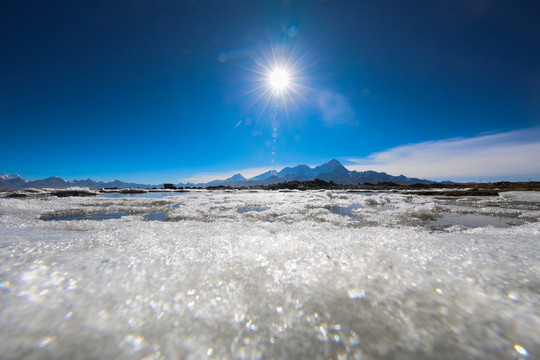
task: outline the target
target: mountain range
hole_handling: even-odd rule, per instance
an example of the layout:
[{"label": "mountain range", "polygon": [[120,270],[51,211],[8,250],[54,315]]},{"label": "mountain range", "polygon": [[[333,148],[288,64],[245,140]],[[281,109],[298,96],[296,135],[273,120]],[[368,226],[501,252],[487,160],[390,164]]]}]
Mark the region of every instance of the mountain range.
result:
[{"label": "mountain range", "polygon": [[236,174],[229,178],[224,180],[216,180],[203,184],[178,184],[178,186],[188,187],[197,186],[217,186],[221,185],[234,187],[264,185],[275,184],[290,181],[306,181],[318,179],[328,181],[332,181],[338,184],[355,184],[386,182],[393,182],[397,184],[411,184],[415,183],[430,184],[435,182],[429,180],[414,178],[409,178],[403,175],[397,176],[393,176],[384,172],[368,171],[364,171],[358,172],[349,170],[342,165],[338,160],[333,159],[328,162],[312,168],[307,165],[298,165],[294,167],[286,167],[280,171],[272,170],[250,178],[245,178],[240,174]]},{"label": "mountain range", "polygon": [[[226,186],[237,187],[275,184],[290,181],[307,181],[317,179],[334,182],[338,184],[355,184],[386,182],[392,182],[398,184],[412,184],[416,183],[427,184],[435,183],[432,181],[415,178],[409,178],[403,175],[393,176],[384,172],[366,171],[359,172],[346,169],[338,160],[333,159],[328,162],[312,168],[306,165],[298,165],[294,167],[286,167],[280,171],[272,170],[250,178],[246,178],[239,173],[224,180],[215,180],[205,183],[184,183],[174,184],[178,187],[193,187]],[[0,174],[0,189],[9,190],[14,190],[28,188],[53,188],[86,187],[93,189],[114,187],[121,188],[161,188],[164,184],[153,185],[128,183],[117,180],[110,182],[95,181],[91,179],[66,181],[58,177],[53,177],[32,181],[26,180],[18,175],[6,174]]]},{"label": "mountain range", "polygon": [[[48,188],[61,189],[73,187],[87,187],[91,189],[110,188],[151,188],[155,186],[149,185],[123,182],[119,180],[115,180],[111,182],[96,181],[91,179],[79,180],[65,180],[55,176],[32,181],[25,179],[18,175],[10,174],[0,174],[0,190],[16,190],[30,188]],[[163,185],[156,185],[155,187]]]}]

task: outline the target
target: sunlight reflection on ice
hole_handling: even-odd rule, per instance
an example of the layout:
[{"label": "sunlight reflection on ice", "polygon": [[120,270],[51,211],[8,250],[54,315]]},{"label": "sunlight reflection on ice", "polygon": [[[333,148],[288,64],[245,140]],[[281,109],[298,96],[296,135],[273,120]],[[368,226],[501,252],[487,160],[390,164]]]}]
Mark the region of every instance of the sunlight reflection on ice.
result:
[{"label": "sunlight reflection on ice", "polygon": [[[326,191],[286,192],[199,191],[173,197],[0,199],[0,298],[3,313],[0,340],[4,357],[119,358],[200,358],[209,356],[219,358],[421,358],[505,358],[510,352],[525,359],[540,351],[535,335],[540,332],[538,259],[540,203],[526,201],[526,195],[447,202],[433,198],[394,193],[371,194]],[[474,216],[517,221],[498,228],[491,223],[457,224],[434,229],[429,224],[443,220],[446,213],[456,220]],[[58,221],[43,221],[52,216],[76,216]],[[104,220],[95,214],[127,214]]]}]

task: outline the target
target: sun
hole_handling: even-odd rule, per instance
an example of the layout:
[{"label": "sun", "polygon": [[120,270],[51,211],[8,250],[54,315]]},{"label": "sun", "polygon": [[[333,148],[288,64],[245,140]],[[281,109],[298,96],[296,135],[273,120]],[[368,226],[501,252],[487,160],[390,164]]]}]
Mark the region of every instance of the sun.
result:
[{"label": "sun", "polygon": [[287,70],[282,68],[278,68],[270,72],[269,77],[269,81],[271,88],[275,91],[280,92],[285,90],[289,85],[290,76],[288,71]]},{"label": "sun", "polygon": [[[308,85],[314,76],[306,77],[306,70],[315,64],[310,58],[308,50],[302,52],[295,46],[289,49],[284,46],[271,46],[265,47],[260,47],[247,55],[253,63],[233,63],[245,73],[241,75],[249,86],[238,98],[246,96],[250,98],[246,111],[252,108],[256,108],[260,119],[265,114],[271,114],[275,116],[277,112],[276,108],[282,109],[278,112],[289,121],[289,117],[293,112],[297,114],[301,112],[303,107],[298,105],[307,102],[314,90]],[[227,62],[226,54],[221,57]]]}]

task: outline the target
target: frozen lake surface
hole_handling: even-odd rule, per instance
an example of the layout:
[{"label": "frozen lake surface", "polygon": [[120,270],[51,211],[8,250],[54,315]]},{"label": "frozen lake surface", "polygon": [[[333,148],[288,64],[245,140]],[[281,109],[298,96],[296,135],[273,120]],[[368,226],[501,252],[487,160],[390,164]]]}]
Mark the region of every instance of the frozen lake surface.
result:
[{"label": "frozen lake surface", "polygon": [[425,197],[395,193],[332,192],[198,191],[148,196],[42,197],[19,199],[0,198],[0,358],[56,359],[60,358],[231,359],[383,359],[517,359],[540,358],[540,195],[533,192],[502,193],[500,197],[451,198]]}]

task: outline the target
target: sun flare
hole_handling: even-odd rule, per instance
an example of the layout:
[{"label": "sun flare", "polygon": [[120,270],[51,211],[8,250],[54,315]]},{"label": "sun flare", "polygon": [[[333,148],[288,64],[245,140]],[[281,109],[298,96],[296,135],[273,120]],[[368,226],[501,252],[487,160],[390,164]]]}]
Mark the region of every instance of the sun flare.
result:
[{"label": "sun flare", "polygon": [[286,89],[289,85],[289,79],[290,77],[288,71],[284,69],[275,69],[270,73],[269,78],[270,85],[274,91],[282,91]]},{"label": "sun flare", "polygon": [[[251,72],[253,76],[248,74],[246,91],[238,97],[247,96],[251,98],[247,109],[256,108],[260,119],[264,114],[270,114],[274,117],[278,115],[289,122],[291,115],[300,115],[302,107],[298,104],[307,102],[309,93],[316,90],[307,85],[310,78],[306,77],[306,70],[314,64],[306,52],[300,52],[296,47],[288,51],[282,46],[270,46],[266,48],[260,48],[258,52],[252,56],[254,67],[246,67],[242,65],[237,65],[242,69]],[[277,107],[282,110],[276,112]]]}]

